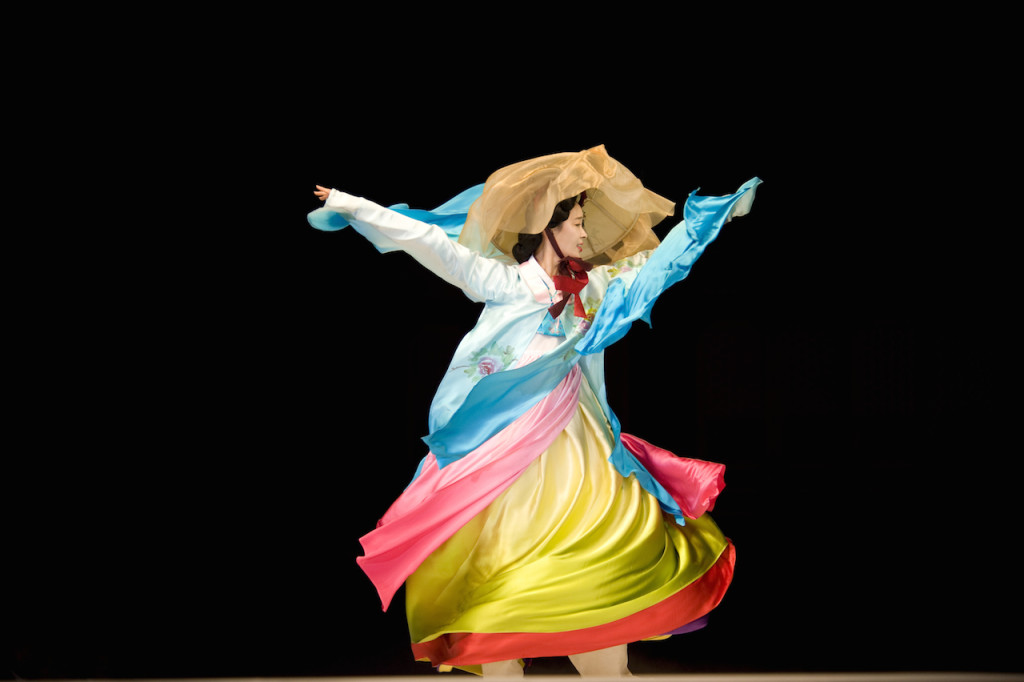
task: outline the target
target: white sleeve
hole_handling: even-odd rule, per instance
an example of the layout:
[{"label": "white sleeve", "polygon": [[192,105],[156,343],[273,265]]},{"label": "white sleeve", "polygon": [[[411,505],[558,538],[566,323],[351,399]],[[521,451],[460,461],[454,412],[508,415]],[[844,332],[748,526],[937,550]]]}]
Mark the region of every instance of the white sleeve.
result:
[{"label": "white sleeve", "polygon": [[483,256],[454,241],[439,227],[422,222],[383,207],[368,200],[332,189],[325,203],[325,208],[339,213],[347,219],[353,228],[381,250],[401,249],[444,280],[463,289],[470,298],[480,301],[502,299],[513,294],[517,286],[518,276],[516,268]]}]

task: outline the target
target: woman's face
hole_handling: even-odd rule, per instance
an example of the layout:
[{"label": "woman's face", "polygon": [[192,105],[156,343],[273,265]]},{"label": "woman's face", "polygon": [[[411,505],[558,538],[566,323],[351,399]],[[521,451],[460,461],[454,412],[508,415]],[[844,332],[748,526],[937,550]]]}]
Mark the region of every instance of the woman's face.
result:
[{"label": "woman's face", "polygon": [[587,236],[583,225],[584,219],[583,209],[577,203],[572,209],[567,220],[552,229],[552,233],[563,255],[579,257],[583,249],[583,243]]}]

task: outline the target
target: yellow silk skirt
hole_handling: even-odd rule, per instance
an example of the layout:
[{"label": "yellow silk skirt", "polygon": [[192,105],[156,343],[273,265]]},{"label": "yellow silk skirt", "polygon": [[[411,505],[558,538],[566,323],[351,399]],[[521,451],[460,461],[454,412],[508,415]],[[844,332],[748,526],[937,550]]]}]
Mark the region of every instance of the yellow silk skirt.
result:
[{"label": "yellow silk skirt", "polygon": [[623,478],[608,460],[614,438],[592,391],[583,378],[577,410],[566,428],[508,489],[434,551],[406,581],[406,610],[413,645],[456,633],[561,633],[599,626],[633,616],[679,593],[709,571],[730,544],[707,513],[680,527],[633,477]]}]

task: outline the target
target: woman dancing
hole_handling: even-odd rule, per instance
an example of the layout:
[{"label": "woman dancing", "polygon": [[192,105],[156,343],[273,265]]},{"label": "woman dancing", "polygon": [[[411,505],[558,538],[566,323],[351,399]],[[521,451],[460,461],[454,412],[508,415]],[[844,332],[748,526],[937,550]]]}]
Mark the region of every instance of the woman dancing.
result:
[{"label": "woman dancing", "polygon": [[308,214],[310,224],[321,230],[338,230],[350,225],[383,252],[401,249],[484,307],[476,325],[460,342],[430,407],[428,450],[407,488],[361,541],[365,554],[356,560],[376,586],[385,610],[403,582],[413,655],[443,671],[458,668],[486,676],[522,676],[524,659],[567,655],[582,676],[628,676],[627,643],[697,630],[724,596],[733,575],[735,548],[708,514],[724,485],[724,465],[679,457],[622,431],[605,393],[603,350],[623,336],[636,319],[648,321],[651,307],[662,291],[681,279],[726,222],[749,211],[759,179],[754,178],[728,197],[688,196],[682,221],[660,241],[651,228],[674,212],[674,204],[652,192],[601,146],[579,152],[554,154],[510,165],[433,211],[383,206],[323,186],[315,189],[324,206]]}]

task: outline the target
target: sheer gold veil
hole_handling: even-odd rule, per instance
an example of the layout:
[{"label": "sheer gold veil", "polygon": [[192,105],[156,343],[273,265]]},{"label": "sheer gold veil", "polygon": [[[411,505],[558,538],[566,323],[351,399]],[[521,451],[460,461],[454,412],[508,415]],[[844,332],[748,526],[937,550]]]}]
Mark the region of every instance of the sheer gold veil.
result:
[{"label": "sheer gold veil", "polygon": [[546,227],[556,204],[562,200],[576,196],[585,191],[587,199],[584,205],[585,227],[588,236],[581,257],[594,265],[602,265],[657,246],[660,241],[651,228],[674,212],[674,203],[644,188],[639,179],[623,165],[608,155],[604,145],[581,151],[552,154],[512,164],[492,173],[486,181],[481,195],[471,206],[459,239],[460,243],[487,256],[514,263],[511,253],[520,232],[537,234]]}]

